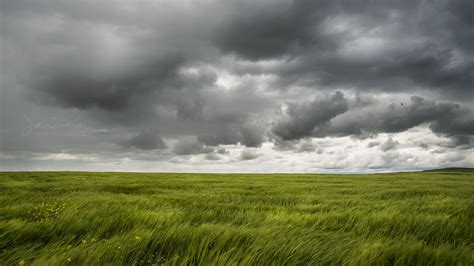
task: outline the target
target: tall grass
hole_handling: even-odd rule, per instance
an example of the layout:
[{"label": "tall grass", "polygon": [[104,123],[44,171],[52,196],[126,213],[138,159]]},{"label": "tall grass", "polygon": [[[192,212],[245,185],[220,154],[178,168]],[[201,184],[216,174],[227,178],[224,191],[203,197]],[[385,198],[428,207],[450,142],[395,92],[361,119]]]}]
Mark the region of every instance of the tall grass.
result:
[{"label": "tall grass", "polygon": [[50,172],[12,173],[0,173],[1,206],[0,211],[0,265],[84,265],[108,264],[113,265],[272,265],[318,265],[322,264],[373,265],[474,265],[474,172],[462,172],[429,172],[370,175],[256,175],[109,173]]}]

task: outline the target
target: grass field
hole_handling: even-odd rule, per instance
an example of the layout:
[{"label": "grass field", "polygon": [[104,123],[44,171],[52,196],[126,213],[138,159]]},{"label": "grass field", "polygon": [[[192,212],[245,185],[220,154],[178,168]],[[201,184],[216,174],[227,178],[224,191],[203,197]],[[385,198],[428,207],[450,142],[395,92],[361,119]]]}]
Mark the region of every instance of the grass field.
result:
[{"label": "grass field", "polygon": [[113,265],[176,265],[271,265],[323,264],[374,265],[474,265],[474,171],[428,172],[363,175],[307,175],[273,174],[269,175],[231,174],[175,174],[58,172],[0,173],[1,206],[0,211],[0,265],[84,265],[108,264]]}]

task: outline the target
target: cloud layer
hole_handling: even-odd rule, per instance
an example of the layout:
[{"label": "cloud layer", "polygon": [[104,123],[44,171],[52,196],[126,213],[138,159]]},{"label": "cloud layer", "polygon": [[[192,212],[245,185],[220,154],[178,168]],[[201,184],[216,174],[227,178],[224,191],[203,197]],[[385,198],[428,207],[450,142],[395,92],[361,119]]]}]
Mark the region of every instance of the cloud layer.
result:
[{"label": "cloud layer", "polygon": [[[135,168],[143,162],[156,161],[153,167],[144,170],[182,169],[188,171],[198,164],[214,162],[208,171],[238,167],[260,171],[258,165],[279,162],[286,167],[280,171],[313,169],[309,162],[292,162],[292,157],[301,155],[327,156],[345,163],[343,168],[349,171],[361,168],[356,159],[341,151],[350,148],[374,153],[381,160],[376,169],[414,169],[441,165],[439,154],[444,154],[446,162],[462,166],[474,166],[472,151],[474,144],[474,23],[471,15],[474,11],[473,1],[332,1],[326,0],[260,1],[128,1],[112,0],[99,3],[87,0],[74,2],[18,0],[1,2],[1,59],[2,126],[0,142],[1,167],[5,169],[30,168],[23,164],[46,165],[53,159],[77,158],[76,164],[87,164],[88,160],[111,161],[128,158]],[[401,141],[402,135],[412,131],[432,133],[429,140]],[[409,162],[399,160],[398,150],[404,149],[411,144]],[[79,118],[88,130],[64,125],[67,121]],[[33,130],[26,136],[20,132],[29,125]],[[55,125],[44,126],[52,117],[56,119]],[[330,163],[317,169],[331,168]]]}]

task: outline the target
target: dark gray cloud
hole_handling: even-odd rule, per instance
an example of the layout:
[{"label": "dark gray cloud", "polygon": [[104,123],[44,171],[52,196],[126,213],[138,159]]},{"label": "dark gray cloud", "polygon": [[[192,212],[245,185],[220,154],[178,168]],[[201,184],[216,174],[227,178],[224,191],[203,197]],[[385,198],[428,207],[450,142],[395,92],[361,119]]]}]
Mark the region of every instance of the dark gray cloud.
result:
[{"label": "dark gray cloud", "polygon": [[215,161],[221,160],[222,158],[219,154],[215,153],[207,153],[205,156],[205,158],[206,160]]},{"label": "dark gray cloud", "polygon": [[189,120],[194,120],[202,118],[203,106],[202,102],[198,101],[192,101],[190,102],[180,102],[177,107],[177,115],[178,119],[184,120],[191,119]]},{"label": "dark gray cloud", "polygon": [[474,132],[474,117],[472,111],[455,103],[427,100],[418,96],[412,96],[409,102],[400,103],[366,102],[364,107],[358,104],[358,98],[348,101],[341,92],[337,92],[330,98],[297,104],[293,103],[289,105],[285,115],[272,127],[272,133],[284,140],[292,140],[311,136],[315,137],[338,136],[357,136],[361,138],[380,133],[396,133],[405,131],[419,125],[427,124],[434,133],[452,138],[451,146],[471,145]]},{"label": "dark gray cloud", "polygon": [[368,143],[367,146],[369,148],[375,147],[380,145],[380,142],[378,141],[372,141]]},{"label": "dark gray cloud", "polygon": [[423,149],[428,150],[430,146],[429,144],[422,142],[418,144],[419,147]]},{"label": "dark gray cloud", "polygon": [[319,154],[323,153],[323,149],[319,147],[320,146],[315,143],[314,144],[311,140],[301,141],[300,143],[297,150],[299,152],[315,152]]},{"label": "dark gray cloud", "polygon": [[386,105],[382,102],[372,102],[362,108],[355,103],[349,103],[344,97],[342,93],[336,94],[330,99],[318,100],[308,103],[303,103],[299,105],[290,105],[287,112],[279,122],[272,128],[272,132],[285,140],[297,139],[310,136],[316,137],[337,136],[357,136],[362,138],[379,133],[396,133],[405,131],[416,126],[427,124],[434,133],[452,138],[451,146],[472,144],[474,117],[472,111],[455,103],[427,100],[418,96],[412,96],[409,102],[401,103],[390,103]]},{"label": "dark gray cloud", "polygon": [[305,46],[315,42],[314,36],[312,34],[321,18],[323,13],[329,9],[328,1],[310,2],[312,1],[262,1],[261,3],[253,1],[233,1],[231,5],[236,12],[229,20],[221,26],[216,37],[216,43],[219,48],[225,52],[230,52],[247,59],[254,60],[266,59],[285,56],[293,50],[301,46]]},{"label": "dark gray cloud", "polygon": [[219,129],[213,134],[199,136],[198,140],[206,144],[207,145],[216,146],[220,144],[239,144],[243,145],[247,147],[260,147],[265,140],[266,133],[266,129],[265,125],[253,123],[244,123],[240,125],[234,123],[223,127]]},{"label": "dark gray cloud", "polygon": [[235,126],[230,126],[226,125],[221,128],[217,129],[217,131],[208,135],[203,135],[198,137],[199,141],[206,144],[207,145],[215,146],[221,144],[235,144],[239,143],[240,138],[240,134],[239,129]]},{"label": "dark gray cloud", "polygon": [[280,121],[272,128],[272,132],[285,140],[299,139],[299,138],[311,136],[313,131],[319,127],[326,127],[331,119],[342,113],[346,112],[348,108],[348,104],[342,92],[336,91],[330,98],[324,99],[315,99],[313,102],[300,104],[290,103],[289,104],[284,118]]},{"label": "dark gray cloud", "polygon": [[[439,102],[425,99],[418,96],[412,96],[409,102],[402,104],[390,103],[386,106],[382,103],[372,104],[363,109],[354,109],[333,120],[331,126],[325,128],[321,128],[315,135],[337,135],[341,136],[350,135],[362,135],[367,132],[375,134],[382,133],[393,133],[402,132],[419,125],[428,124],[430,129],[435,133],[453,138],[458,138],[462,136],[472,136],[474,132],[473,124],[474,120],[472,111],[455,103],[447,102]],[[464,138],[464,143],[470,139]]]},{"label": "dark gray cloud", "polygon": [[224,155],[229,154],[229,150],[228,152],[225,148],[222,147],[218,147],[220,148],[217,148],[216,152],[219,154]]},{"label": "dark gray cloud", "polygon": [[246,148],[242,150],[239,158],[244,161],[253,160],[261,156],[261,152],[260,154],[257,149],[253,148]]},{"label": "dark gray cloud", "polygon": [[[363,89],[391,91],[409,90],[415,86],[430,90],[434,90],[450,98],[473,97],[474,69],[473,53],[471,44],[473,39],[472,22],[469,15],[474,9],[469,1],[402,2],[398,1],[294,1],[290,3],[267,4],[264,8],[257,4],[242,4],[238,6],[243,12],[225,24],[217,44],[222,49],[251,60],[279,58],[286,58],[287,63],[269,71],[276,71],[280,79],[277,86],[286,89],[292,85],[333,88],[339,86]],[[260,68],[259,72],[268,72]]]},{"label": "dark gray cloud", "polygon": [[[78,66],[70,65],[66,62],[59,62],[50,69],[41,68],[33,79],[27,81],[30,87],[35,88],[33,97],[38,101],[59,105],[63,107],[83,109],[96,108],[112,112],[115,112],[130,108],[135,108],[139,106],[136,102],[148,104],[147,99],[153,92],[165,86],[178,85],[169,83],[176,82],[176,69],[181,64],[183,59],[178,56],[168,56],[125,73],[114,73],[110,75],[99,75],[90,71],[93,66],[86,64]],[[131,103],[135,100],[135,104]]]},{"label": "dark gray cloud", "polygon": [[318,154],[320,154],[324,152],[324,150],[319,144],[315,142],[310,138],[305,138],[297,140],[284,140],[281,138],[277,136],[273,136],[273,140],[275,147],[276,150],[281,151],[291,151],[299,153],[308,153],[315,152]]},{"label": "dark gray cloud", "polygon": [[380,149],[385,152],[390,150],[397,149],[395,148],[401,144],[397,141],[395,141],[391,138],[388,139],[380,145]]},{"label": "dark gray cloud", "polygon": [[448,9],[451,16],[449,20],[450,28],[455,29],[454,31],[450,32],[450,38],[460,47],[464,50],[468,50],[473,53],[474,47],[474,20],[472,16],[472,12],[474,9],[474,4],[472,1],[464,0],[462,1],[449,1],[448,5]]},{"label": "dark gray cloud", "polygon": [[471,133],[471,135],[463,134],[459,134],[461,135],[454,135],[450,136],[450,140],[448,143],[444,143],[442,146],[450,148],[463,149],[467,149],[465,150],[471,149],[471,151],[474,145],[474,137]]},{"label": "dark gray cloud", "polygon": [[147,150],[163,149],[167,148],[167,147],[164,141],[158,136],[154,130],[148,129],[146,129],[139,132],[139,133],[128,140],[122,143],[123,146],[127,148],[130,147],[138,149]]},{"label": "dark gray cloud", "polygon": [[214,149],[203,144],[199,142],[191,140],[180,140],[173,148],[173,152],[178,155],[188,155],[195,154],[210,153],[214,151]]},{"label": "dark gray cloud", "polygon": [[[450,1],[293,0],[286,1],[250,0],[210,1],[152,1],[126,2],[110,0],[97,3],[88,0],[71,2],[52,0],[37,1],[29,0],[8,1],[0,1],[0,15],[2,110],[1,149],[11,152],[62,152],[99,154],[104,149],[112,153],[119,149],[126,150],[140,158],[140,150],[155,150],[166,154],[164,139],[173,143],[181,139],[171,150],[177,155],[204,154],[207,161],[218,160],[227,153],[217,148],[223,145],[239,145],[259,149],[245,149],[239,158],[243,160],[255,159],[266,142],[273,142],[275,151],[284,152],[312,152],[323,154],[331,149],[321,146],[311,138],[334,138],[352,136],[354,140],[370,138],[382,133],[398,134],[418,127],[427,127],[438,136],[448,138],[448,142],[430,143],[430,149],[468,151],[474,146],[474,35],[474,3],[468,0]],[[78,132],[55,131],[55,135],[23,138],[17,133],[22,126],[24,113],[37,115],[36,120],[48,120],[56,112],[84,118],[90,128],[86,137],[77,138]],[[367,147],[378,147],[385,151],[400,148],[388,140],[384,142],[371,141]]]}]

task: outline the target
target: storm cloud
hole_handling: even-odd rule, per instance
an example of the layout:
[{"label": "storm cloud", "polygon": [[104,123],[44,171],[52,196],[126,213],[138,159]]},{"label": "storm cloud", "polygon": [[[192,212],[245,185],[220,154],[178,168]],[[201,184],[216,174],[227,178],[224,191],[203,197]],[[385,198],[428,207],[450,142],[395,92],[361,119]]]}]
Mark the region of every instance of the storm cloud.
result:
[{"label": "storm cloud", "polygon": [[281,137],[285,140],[299,139],[299,138],[311,136],[312,130],[319,130],[315,127],[325,127],[333,118],[342,113],[346,112],[348,108],[348,104],[342,92],[338,91],[328,99],[317,100],[306,104],[304,103],[299,105],[292,103],[289,104],[286,112],[286,116],[283,120],[278,122],[272,129],[273,133]]},{"label": "storm cloud", "polygon": [[[294,169],[313,169],[308,161],[299,166],[294,156],[327,158],[328,165],[318,165],[319,169],[356,169],[359,162],[346,152],[347,147],[355,147],[359,153],[369,152],[381,162],[377,167],[393,169],[440,165],[445,161],[462,166],[473,166],[472,150],[474,145],[474,23],[474,4],[469,0],[451,1],[290,0],[274,1],[261,0],[199,1],[96,1],[19,0],[0,2],[1,102],[0,160],[2,168],[19,167],[26,161],[47,165],[49,161],[36,158],[82,158],[81,160],[112,162],[125,158],[139,162],[157,160],[155,170],[191,169],[201,156],[211,167],[234,167],[240,160],[250,164],[256,160],[266,170],[280,164],[283,171]],[[88,126],[88,131],[59,128],[34,129],[29,137],[20,134],[26,123],[49,121],[60,114],[66,120],[75,117]],[[412,166],[393,158],[398,151],[404,156],[410,153]],[[332,160],[337,160],[339,165],[329,165]]]},{"label": "storm cloud", "polygon": [[147,129],[149,130],[143,130],[139,133],[123,143],[123,146],[127,148],[130,147],[146,150],[163,149],[167,147],[164,141],[158,136],[156,134],[153,130]]},{"label": "storm cloud", "polygon": [[189,155],[193,154],[210,153],[214,151],[215,150],[203,144],[202,143],[191,140],[181,140],[174,146],[173,150],[175,154],[180,155]]}]

